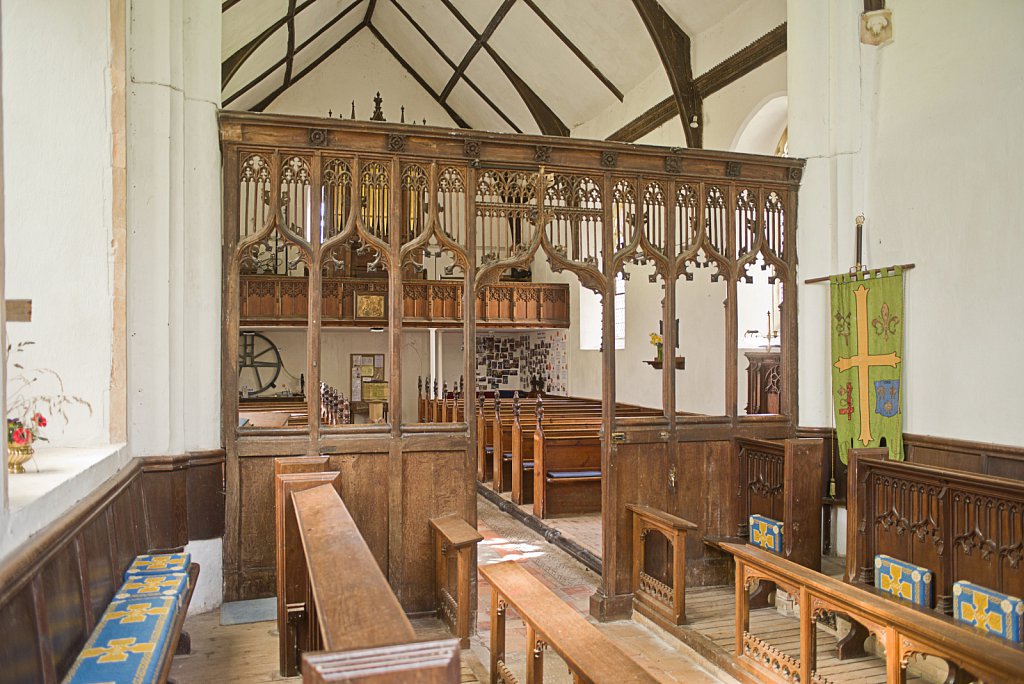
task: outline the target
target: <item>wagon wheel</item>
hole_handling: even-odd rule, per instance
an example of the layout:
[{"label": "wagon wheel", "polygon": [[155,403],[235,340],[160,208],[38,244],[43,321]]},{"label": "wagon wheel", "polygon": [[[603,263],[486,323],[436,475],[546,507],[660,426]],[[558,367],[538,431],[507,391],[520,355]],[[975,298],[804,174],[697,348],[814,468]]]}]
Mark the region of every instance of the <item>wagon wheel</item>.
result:
[{"label": "wagon wheel", "polygon": [[239,343],[238,378],[239,387],[247,386],[253,388],[254,394],[260,394],[275,386],[276,381],[282,369],[282,361],[279,351],[272,341],[262,334],[251,331],[241,331]]}]

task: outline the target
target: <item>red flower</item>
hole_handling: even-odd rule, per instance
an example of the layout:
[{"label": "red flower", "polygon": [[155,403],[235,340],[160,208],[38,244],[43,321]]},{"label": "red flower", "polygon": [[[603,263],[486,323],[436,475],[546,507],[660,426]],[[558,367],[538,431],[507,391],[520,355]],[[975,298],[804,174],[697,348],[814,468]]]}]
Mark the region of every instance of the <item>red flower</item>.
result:
[{"label": "red flower", "polygon": [[33,421],[40,427],[46,427],[47,423],[46,418],[42,414],[37,412],[33,417]]},{"label": "red flower", "polygon": [[17,445],[26,445],[31,443],[31,433],[26,428],[22,427],[13,431],[12,436],[12,441]]}]

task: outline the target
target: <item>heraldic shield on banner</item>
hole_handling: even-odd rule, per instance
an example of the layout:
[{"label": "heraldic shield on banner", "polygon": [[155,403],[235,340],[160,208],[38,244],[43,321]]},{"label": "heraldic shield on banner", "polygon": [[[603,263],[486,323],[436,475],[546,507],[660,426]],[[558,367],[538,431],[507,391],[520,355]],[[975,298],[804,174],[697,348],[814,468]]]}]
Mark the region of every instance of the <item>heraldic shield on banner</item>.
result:
[{"label": "heraldic shield on banner", "polygon": [[888,447],[891,460],[903,460],[901,389],[903,358],[903,274],[900,268],[861,271],[854,274],[831,277],[831,305],[832,391],[840,458],[843,463],[847,462],[849,448]]}]

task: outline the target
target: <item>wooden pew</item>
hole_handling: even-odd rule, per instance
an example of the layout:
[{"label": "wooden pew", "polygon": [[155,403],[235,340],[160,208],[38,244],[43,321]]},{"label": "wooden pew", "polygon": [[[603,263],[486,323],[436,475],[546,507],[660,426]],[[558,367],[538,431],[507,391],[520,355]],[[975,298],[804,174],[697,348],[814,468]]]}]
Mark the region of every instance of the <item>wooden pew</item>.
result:
[{"label": "wooden pew", "polygon": [[873,558],[880,553],[929,568],[934,572],[934,608],[941,613],[952,613],[952,589],[954,581],[965,580],[1011,595],[1024,596],[1024,573],[1021,513],[1024,509],[1024,482],[1016,480],[915,463],[888,461],[886,449],[850,449],[848,469],[847,581],[868,585],[874,582]]},{"label": "wooden pew", "polygon": [[546,436],[542,410],[533,436],[534,448],[534,499],[533,508],[535,517],[544,518],[559,515],[570,515],[601,511],[601,439],[591,432],[573,434],[564,432]]},{"label": "wooden pew", "polygon": [[307,576],[307,590],[295,647],[301,654],[303,681],[320,683],[349,681],[391,683],[416,681],[429,684],[454,683],[460,681],[460,662],[458,641],[454,639],[419,643],[409,621],[334,487],[329,484],[290,494]]},{"label": "wooden pew", "polygon": [[491,629],[490,670],[492,683],[517,681],[505,664],[505,625],[508,608],[513,608],[526,624],[527,658],[526,684],[543,683],[544,649],[549,648],[557,653],[567,665],[575,682],[625,684],[657,681],[607,637],[517,563],[505,562],[480,567],[480,573],[491,585]]},{"label": "wooden pew", "polygon": [[471,628],[470,622],[472,614],[471,571],[474,566],[472,560],[476,544],[484,538],[476,529],[457,516],[447,516],[430,520],[435,547],[435,579],[437,592],[438,616],[447,623],[452,633],[459,638],[461,647],[468,647]]},{"label": "wooden pew", "polygon": [[[971,677],[987,682],[1024,682],[1024,650],[1002,640],[986,636],[959,625],[944,615],[890,599],[873,589],[863,589],[813,571],[762,549],[746,544],[723,543],[722,548],[735,557],[736,620],[735,625],[735,657],[741,666],[761,681],[826,681],[816,673],[816,618],[827,611],[846,616],[867,628],[885,648],[887,683],[904,684],[908,660],[915,654],[937,657],[950,664],[949,682],[971,681]],[[799,657],[782,651],[750,632],[750,589],[755,583],[770,581],[795,596],[800,606],[800,640]]]},{"label": "wooden pew", "polygon": [[783,557],[816,571],[821,569],[821,487],[824,456],[824,445],[822,439],[791,439],[780,441],[736,439],[739,479],[738,488],[740,517],[737,528],[737,536],[744,540],[748,538],[748,519],[750,515],[758,514],[783,522]]},{"label": "wooden pew", "polygon": [[626,505],[632,516],[632,588],[634,609],[662,625],[679,625],[685,623],[685,573],[686,565],[685,544],[687,532],[697,530],[696,524],[658,509],[643,505],[630,503]]}]

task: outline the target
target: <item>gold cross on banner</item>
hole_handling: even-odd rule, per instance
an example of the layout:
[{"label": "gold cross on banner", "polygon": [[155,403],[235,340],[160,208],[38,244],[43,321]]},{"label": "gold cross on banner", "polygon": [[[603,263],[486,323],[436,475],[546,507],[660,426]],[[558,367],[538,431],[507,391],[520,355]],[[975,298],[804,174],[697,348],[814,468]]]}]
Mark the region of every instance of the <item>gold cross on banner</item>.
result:
[{"label": "gold cross on banner", "polygon": [[846,358],[840,358],[834,365],[841,372],[855,367],[858,372],[859,404],[857,409],[860,415],[861,429],[859,439],[865,447],[872,441],[870,427],[870,415],[868,410],[869,384],[869,371],[871,367],[896,367],[902,359],[893,352],[881,355],[872,355],[868,353],[869,327],[867,304],[868,289],[862,285],[854,292],[856,299],[857,336],[856,355]]}]

